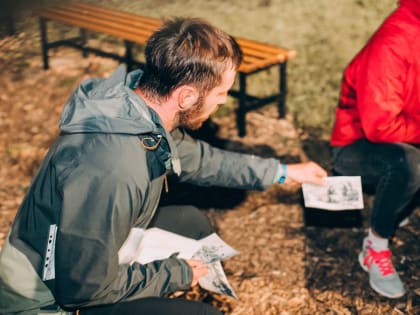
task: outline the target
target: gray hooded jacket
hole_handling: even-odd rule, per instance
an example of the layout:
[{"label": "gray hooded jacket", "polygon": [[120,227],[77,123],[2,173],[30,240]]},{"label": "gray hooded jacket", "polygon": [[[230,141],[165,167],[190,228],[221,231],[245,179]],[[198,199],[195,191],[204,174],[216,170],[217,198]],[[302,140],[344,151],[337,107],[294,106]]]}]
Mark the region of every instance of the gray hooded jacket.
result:
[{"label": "gray hooded jacket", "polygon": [[74,92],[65,106],[60,123],[61,133],[50,149],[31,185],[19,210],[0,255],[0,314],[18,313],[35,314],[44,306],[56,303],[62,307],[71,309],[88,306],[126,301],[149,296],[161,296],[179,290],[188,289],[192,279],[192,272],[184,260],[173,257],[143,265],[138,263],[128,264],[118,264],[118,252],[133,227],[147,227],[158,205],[164,178],[168,173],[176,173],[182,181],[204,186],[219,186],[248,189],[264,189],[272,184],[278,161],[216,149],[204,142],[193,139],[179,129],[170,134],[165,130],[158,116],[134,91],[141,77],[141,70],[126,73],[125,67],[120,66],[109,79],[89,79],[82,83]]}]

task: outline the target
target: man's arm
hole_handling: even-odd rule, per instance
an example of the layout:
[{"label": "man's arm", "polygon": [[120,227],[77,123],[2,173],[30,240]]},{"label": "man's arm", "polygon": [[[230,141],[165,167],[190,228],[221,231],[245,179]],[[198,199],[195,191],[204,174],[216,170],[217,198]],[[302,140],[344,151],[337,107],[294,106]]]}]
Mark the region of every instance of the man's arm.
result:
[{"label": "man's arm", "polygon": [[133,222],[141,208],[142,195],[135,185],[130,185],[112,175],[97,177],[86,171],[67,178],[62,188],[63,203],[56,241],[54,296],[59,304],[69,308],[114,303],[118,301],[131,300],[141,297],[152,296],[161,296],[167,293],[188,288],[192,280],[192,273],[191,268],[184,260],[172,258],[143,265],[136,263],[118,265],[118,251],[127,236]]},{"label": "man's arm", "polygon": [[[203,186],[215,186],[248,189],[265,189],[274,183],[278,182],[281,175],[279,171],[280,165],[280,161],[273,158],[264,158],[253,155],[232,152],[215,148],[204,142],[192,138],[186,133],[176,129],[172,134],[177,145],[182,165],[182,173],[180,177],[181,181],[189,182]],[[313,162],[301,163],[291,164],[287,166],[286,182],[298,182],[296,183],[308,182],[322,184],[322,178],[328,174],[319,165]]]}]

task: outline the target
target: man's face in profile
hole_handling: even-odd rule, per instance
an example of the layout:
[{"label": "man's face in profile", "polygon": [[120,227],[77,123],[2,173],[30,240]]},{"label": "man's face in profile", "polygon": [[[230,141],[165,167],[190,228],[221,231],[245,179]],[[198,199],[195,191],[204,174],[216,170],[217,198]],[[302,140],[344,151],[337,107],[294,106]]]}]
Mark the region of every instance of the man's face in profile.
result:
[{"label": "man's face in profile", "polygon": [[205,121],[215,112],[216,112],[219,106],[226,103],[228,94],[228,92],[233,85],[235,80],[236,72],[233,68],[230,68],[223,73],[221,83],[215,87],[211,90],[205,95],[201,93],[195,105],[194,105],[189,109],[183,112],[179,112],[178,121],[179,119],[179,125],[189,129],[194,130],[200,128]]}]

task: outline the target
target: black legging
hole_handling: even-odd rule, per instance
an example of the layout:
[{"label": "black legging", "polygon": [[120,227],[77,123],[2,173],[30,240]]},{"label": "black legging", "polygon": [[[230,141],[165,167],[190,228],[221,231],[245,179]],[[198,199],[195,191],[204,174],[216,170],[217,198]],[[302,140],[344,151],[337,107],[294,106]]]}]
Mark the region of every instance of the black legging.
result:
[{"label": "black legging", "polygon": [[412,145],[400,143],[373,143],[366,140],[359,140],[349,145],[339,148],[333,148],[334,159],[333,160],[335,172],[341,175],[351,176],[360,175],[364,186],[373,186],[375,191],[375,198],[371,218],[371,227],[376,233],[385,238],[388,238],[394,235],[397,221],[401,213],[406,210],[406,206],[413,200],[420,187],[420,150]]},{"label": "black legging", "polygon": [[[161,297],[152,297],[150,298],[145,298],[132,301],[103,306],[86,308],[79,310],[79,315],[93,315],[97,314],[106,315],[122,315],[126,314],[139,315],[224,315],[220,311],[205,303],[178,298],[173,299]],[[212,233],[213,229],[208,219],[203,212],[193,206],[166,206],[158,209],[149,227],[156,227],[188,237],[196,239],[200,239]]]}]

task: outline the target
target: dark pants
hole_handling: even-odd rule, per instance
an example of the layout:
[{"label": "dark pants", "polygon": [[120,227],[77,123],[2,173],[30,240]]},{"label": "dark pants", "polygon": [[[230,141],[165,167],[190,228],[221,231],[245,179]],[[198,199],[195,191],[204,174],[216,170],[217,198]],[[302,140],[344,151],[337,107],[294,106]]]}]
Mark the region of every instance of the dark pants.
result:
[{"label": "dark pants", "polygon": [[[79,315],[93,315],[97,314],[122,315],[126,314],[149,315],[222,315],[222,312],[205,303],[178,298],[172,299],[161,297],[150,297],[128,302],[118,303],[111,305],[81,309]],[[169,206],[159,208],[154,218],[149,227],[156,227],[188,237],[196,239],[200,239],[212,233],[213,229],[207,217],[199,209],[189,206]]]},{"label": "dark pants", "polygon": [[79,315],[123,315],[127,314],[134,315],[192,315],[198,314],[203,315],[222,315],[222,313],[208,304],[184,299],[172,299],[166,298],[155,297],[151,298],[145,298],[129,302],[121,303],[117,303],[113,305],[110,305],[79,310]]},{"label": "dark pants", "polygon": [[407,207],[413,200],[420,187],[420,150],[411,145],[400,143],[373,143],[366,140],[360,140],[348,146],[333,148],[333,164],[334,172],[340,175],[349,176],[361,176],[362,180],[362,184],[364,188],[372,188],[375,194],[374,203],[371,216],[371,228],[379,235],[385,238],[388,238],[394,235],[398,220]]}]

